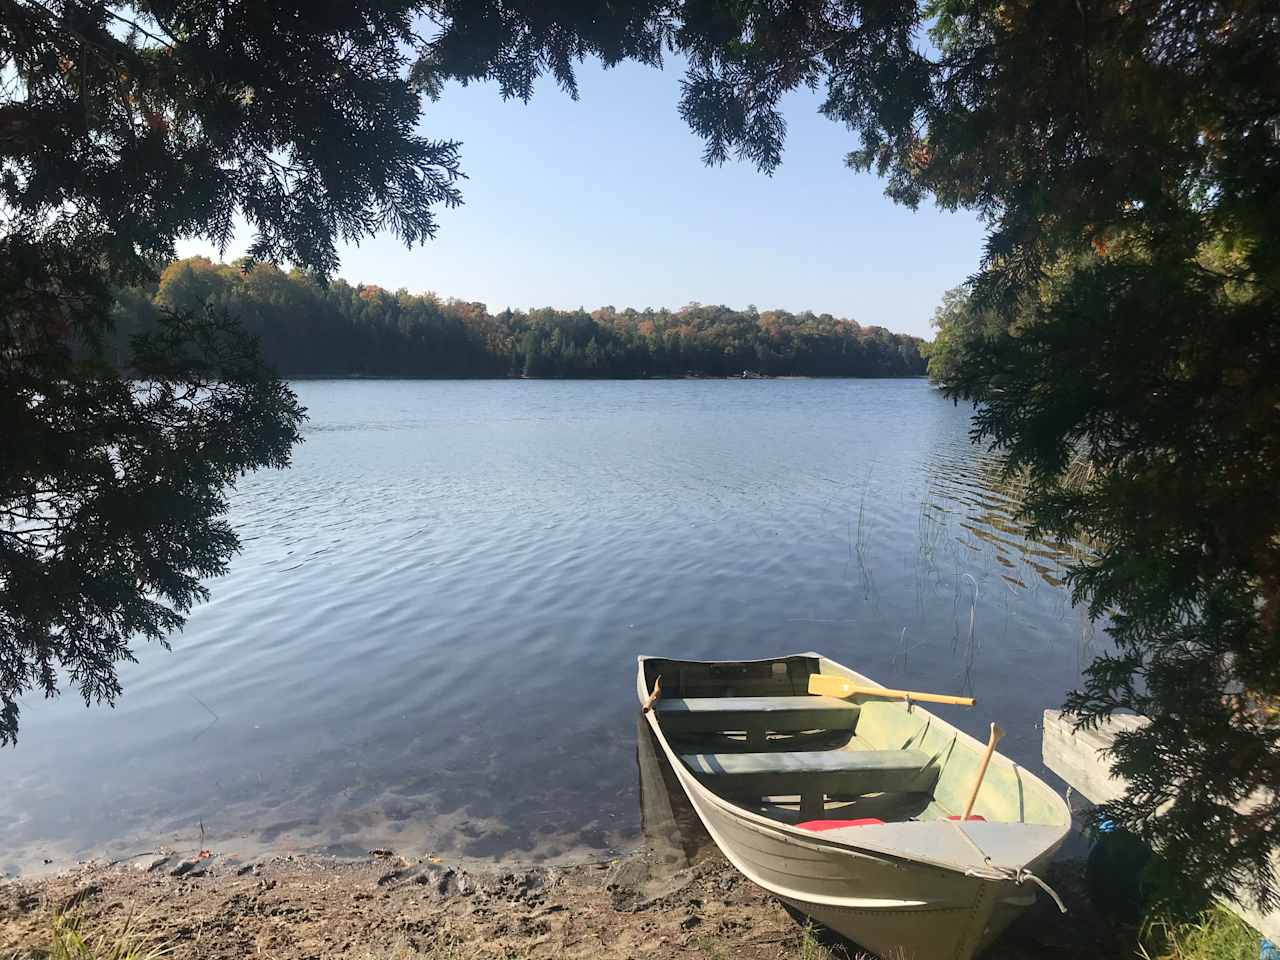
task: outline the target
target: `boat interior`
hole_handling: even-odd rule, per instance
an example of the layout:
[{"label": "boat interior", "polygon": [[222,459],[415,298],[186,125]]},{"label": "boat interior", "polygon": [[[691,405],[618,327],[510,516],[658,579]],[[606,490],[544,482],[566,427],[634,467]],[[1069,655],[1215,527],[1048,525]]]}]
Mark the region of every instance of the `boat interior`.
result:
[{"label": "boat interior", "polygon": [[[841,700],[808,693],[810,674],[831,673],[865,683],[819,655],[803,655],[760,661],[716,663],[649,658],[642,661],[643,684],[649,691],[661,675],[661,695],[653,704],[655,717],[673,751],[702,784],[723,799],[776,821],[818,829],[853,823],[896,823],[954,818],[962,813],[981,763],[982,748],[915,704],[872,697]],[[1047,787],[999,755],[990,764],[972,815],[990,821],[1051,825],[1063,823],[1063,810]]]}]

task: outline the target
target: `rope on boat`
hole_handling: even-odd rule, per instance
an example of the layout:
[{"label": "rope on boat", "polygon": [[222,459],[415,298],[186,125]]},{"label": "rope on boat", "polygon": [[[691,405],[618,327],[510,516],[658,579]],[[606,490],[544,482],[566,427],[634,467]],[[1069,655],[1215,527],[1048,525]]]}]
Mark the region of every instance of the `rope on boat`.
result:
[{"label": "rope on boat", "polygon": [[966,870],[964,875],[983,879],[997,881],[1012,881],[1020,885],[1029,880],[1036,884],[1051,897],[1062,914],[1066,914],[1068,911],[1062,899],[1050,885],[1044,880],[1025,868],[1014,869],[992,865],[988,862],[987,869],[971,868]]},{"label": "rope on boat", "polygon": [[1066,914],[1068,911],[1060,896],[1052,888],[1047,882],[1037,876],[1027,869],[1023,868],[1017,872],[1017,881],[1020,885],[1027,878],[1036,884],[1050,896],[1054,901],[1062,914]]},{"label": "rope on boat", "polygon": [[1036,884],[1051,897],[1062,914],[1066,914],[1068,911],[1062,899],[1047,882],[1024,867],[1016,868],[1003,867],[993,864],[990,858],[980,846],[962,827],[960,821],[951,821],[962,837],[984,858],[985,868],[968,868],[964,875],[994,881],[1012,881],[1020,885],[1029,880]]}]

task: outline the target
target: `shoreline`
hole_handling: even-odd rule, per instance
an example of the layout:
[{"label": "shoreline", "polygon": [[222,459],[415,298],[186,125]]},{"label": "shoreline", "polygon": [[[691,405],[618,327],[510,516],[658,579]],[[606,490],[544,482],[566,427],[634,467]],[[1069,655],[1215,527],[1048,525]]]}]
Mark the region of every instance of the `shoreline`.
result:
[{"label": "shoreline", "polygon": [[[260,956],[281,960],[631,960],[849,960],[866,955],[821,927],[807,934],[804,919],[739,874],[720,854],[655,745],[646,721],[635,715],[641,836],[628,852],[602,851],[571,862],[529,863],[511,857],[477,862],[432,850],[406,835],[395,839],[395,849],[353,850],[351,855],[300,852],[296,838],[268,848],[245,848],[238,838],[181,837],[170,847],[78,864],[73,868],[0,879],[0,960],[48,958],[56,918],[67,915],[85,937],[120,941],[122,927],[131,921],[134,946],[167,950],[166,957],[218,960]],[[1135,957],[1135,933],[1110,926],[1089,901],[1082,860],[1059,859],[1043,877],[1069,906],[1065,917],[1042,895],[984,955],[984,960],[1046,960],[1085,957],[1110,960]]]},{"label": "shoreline", "polygon": [[910,380],[928,380],[928,374],[885,376],[820,375],[816,374],[761,374],[753,372],[749,377],[738,374],[671,374],[603,377],[502,375],[482,376],[424,376],[347,373],[321,374],[276,374],[286,382],[338,381],[417,381],[440,382],[494,382],[517,381],[544,382],[629,382],[697,380],[724,381],[855,380],[859,381]]},{"label": "shoreline", "polygon": [[799,948],[805,932],[782,908],[716,857],[673,871],[656,870],[653,859],[639,854],[608,862],[560,866],[468,868],[430,858],[407,859],[386,850],[357,861],[283,855],[248,861],[214,854],[199,860],[161,854],[116,864],[88,863],[54,875],[0,881],[0,957],[43,956],[55,915],[73,913],[83,934],[118,936],[125,916],[134,918],[133,943],[171,949],[171,956],[231,960],[260,954],[283,960],[357,958],[448,958],[577,957],[614,960],[640,955],[658,958],[717,956],[716,943],[730,956],[756,960],[787,956]]},{"label": "shoreline", "polygon": [[[363,862],[371,849],[390,849],[418,859],[441,859],[457,867],[479,871],[528,869],[538,867],[570,867],[627,858],[637,853],[646,843],[639,824],[602,833],[600,846],[586,845],[571,832],[539,834],[537,845],[517,849],[503,844],[492,852],[468,852],[466,843],[448,843],[451,831],[462,841],[491,834],[496,841],[503,839],[493,823],[462,815],[440,814],[416,824],[370,822],[357,832],[335,837],[336,819],[330,818],[304,823],[287,821],[255,828],[228,828],[191,816],[191,823],[179,829],[130,834],[83,846],[46,841],[34,841],[0,852],[0,881],[41,881],[93,864],[112,865],[168,854],[179,858],[194,857],[201,848],[213,849],[225,861],[252,863],[287,857],[333,863]],[[201,834],[201,825],[211,828]]]},{"label": "shoreline", "polygon": [[[812,934],[780,902],[742,877],[717,853],[706,853],[691,864],[648,850],[612,861],[562,866],[471,868],[431,858],[408,858],[378,850],[361,860],[282,855],[248,860],[217,854],[187,859],[165,852],[113,864],[89,862],[54,875],[0,880],[0,957],[40,957],[48,949],[54,917],[70,915],[83,936],[117,938],[127,923],[135,945],[170,949],[168,956],[230,960],[263,954],[280,960],[532,958],[766,960],[858,956],[851,946],[819,930]],[[1056,864],[1051,879],[1072,910],[1064,917],[1043,896],[985,956],[989,960],[1026,960],[1057,957],[1130,957],[1084,898],[1080,864]]]}]

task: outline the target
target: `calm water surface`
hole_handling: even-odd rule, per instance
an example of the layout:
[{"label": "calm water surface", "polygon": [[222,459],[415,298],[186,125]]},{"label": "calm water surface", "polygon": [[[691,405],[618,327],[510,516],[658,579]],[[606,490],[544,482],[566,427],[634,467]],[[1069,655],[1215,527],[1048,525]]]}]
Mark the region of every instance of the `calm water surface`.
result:
[{"label": "calm water surface", "polygon": [[977,710],[940,709],[980,737],[994,718],[1009,732],[1000,749],[1041,773],[1039,715],[1075,683],[1095,644],[1094,631],[1061,587],[1064,557],[1056,547],[1028,541],[1011,517],[1017,495],[996,482],[992,462],[967,444],[968,416],[921,381],[782,380],[613,382],[304,382],[296,387],[311,416],[292,470],[246,477],[233,502],[245,549],[167,652],[146,645],[122,672],[126,692],[117,709],[85,708],[75,696],[24,702],[20,745],[0,753],[0,873],[167,846],[226,849],[286,848],[352,854],[387,845],[405,854],[522,860],[603,857],[637,842],[634,659],[638,652],[715,660],[820,651],[892,685],[977,695]]}]

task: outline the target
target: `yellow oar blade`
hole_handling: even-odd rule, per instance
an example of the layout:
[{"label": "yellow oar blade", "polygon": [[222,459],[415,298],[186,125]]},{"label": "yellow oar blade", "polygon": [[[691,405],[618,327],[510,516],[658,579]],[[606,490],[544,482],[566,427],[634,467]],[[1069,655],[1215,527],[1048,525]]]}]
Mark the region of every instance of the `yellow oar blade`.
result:
[{"label": "yellow oar blade", "polygon": [[808,690],[809,694],[843,698],[853,696],[855,691],[855,685],[849,680],[836,676],[830,676],[812,673],[809,677]]},{"label": "yellow oar blade", "polygon": [[864,696],[895,699],[910,699],[914,701],[967,706],[974,706],[975,702],[974,698],[857,685],[851,680],[838,676],[811,674],[809,678],[808,693],[839,698],[849,698],[857,696]]}]

